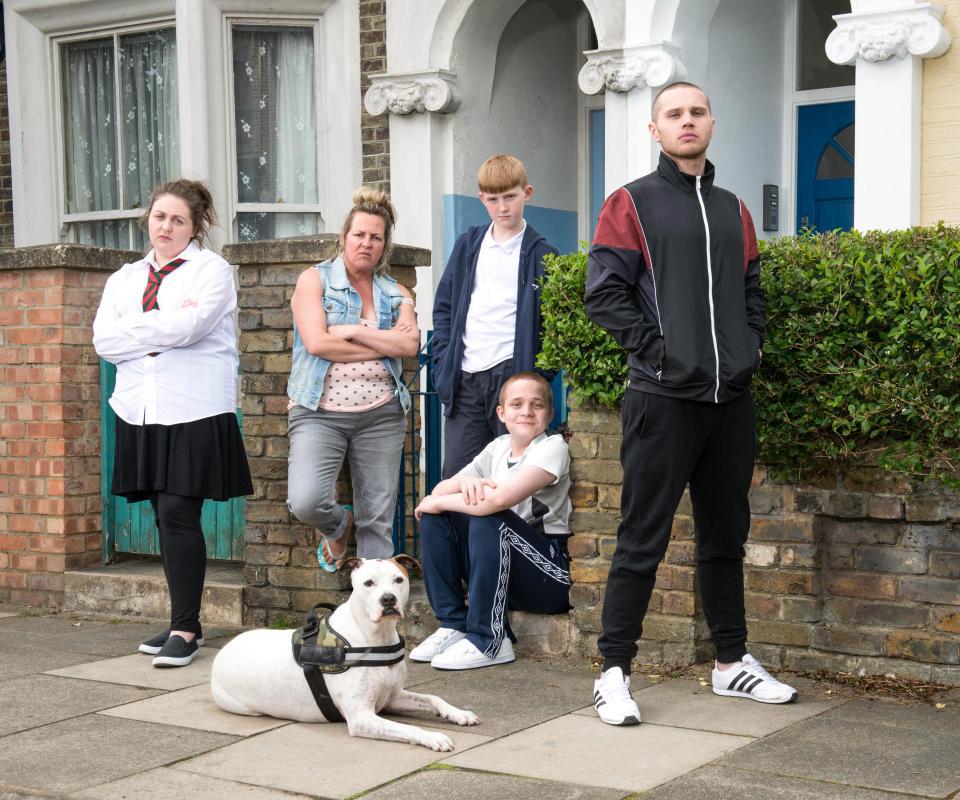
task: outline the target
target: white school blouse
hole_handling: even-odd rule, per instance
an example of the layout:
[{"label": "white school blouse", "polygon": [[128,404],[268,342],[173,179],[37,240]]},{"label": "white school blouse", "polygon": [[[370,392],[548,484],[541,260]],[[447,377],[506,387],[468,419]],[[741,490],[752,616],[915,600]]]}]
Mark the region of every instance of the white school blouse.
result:
[{"label": "white school blouse", "polygon": [[[237,410],[238,353],[235,314],[237,302],[233,267],[220,256],[192,242],[178,257],[186,261],[162,281],[157,294],[159,308],[146,313],[142,311],[142,298],[151,266],[158,268],[153,249],[138,262],[124,265],[108,279],[93,326],[93,344],[98,355],[117,366],[116,386],[109,404],[121,419],[132,425],[152,424],[175,425]],[[196,307],[182,308],[185,300],[195,301]]]}]

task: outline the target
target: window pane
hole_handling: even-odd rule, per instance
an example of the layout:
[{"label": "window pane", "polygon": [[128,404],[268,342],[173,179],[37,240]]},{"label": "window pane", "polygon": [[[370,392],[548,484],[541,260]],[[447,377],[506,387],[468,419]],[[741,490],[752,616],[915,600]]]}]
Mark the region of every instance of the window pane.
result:
[{"label": "window pane", "polygon": [[179,173],[179,151],[176,34],[174,27],[120,36],[120,68],[122,117],[121,140],[124,175],[124,208],[146,207],[151,189],[159,183],[176,177]]},{"label": "window pane", "polygon": [[250,241],[276,239],[314,235],[321,232],[321,218],[319,214],[305,213],[288,213],[246,212],[237,214],[239,241]]},{"label": "window pane", "polygon": [[64,44],[61,51],[61,80],[63,99],[65,162],[65,196],[67,213],[117,209],[119,205],[115,126],[114,62],[113,39],[107,38]]},{"label": "window pane", "polygon": [[851,85],[855,84],[855,67],[846,65],[836,65],[827,58],[824,47],[826,39],[836,26],[832,17],[837,14],[850,13],[850,0],[800,0],[798,12],[798,90],[808,90]]},{"label": "window pane", "polygon": [[81,244],[89,244],[122,249],[130,249],[130,222],[126,220],[111,220],[107,221],[75,223],[71,224],[74,240]]},{"label": "window pane", "polygon": [[316,118],[313,32],[311,28],[234,26],[233,33],[234,92],[239,202],[278,203],[318,203]]},{"label": "window pane", "polygon": [[835,135],[832,141],[827,144],[819,160],[816,173],[816,179],[854,178],[854,165],[852,161],[854,157],[854,146],[855,126],[852,124],[847,126]]}]

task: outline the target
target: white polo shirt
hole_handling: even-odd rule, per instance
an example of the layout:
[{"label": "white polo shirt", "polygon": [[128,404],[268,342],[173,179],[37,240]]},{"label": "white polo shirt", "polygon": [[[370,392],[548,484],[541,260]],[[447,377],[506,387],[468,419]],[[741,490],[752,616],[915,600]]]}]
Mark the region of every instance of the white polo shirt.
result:
[{"label": "white polo shirt", "polygon": [[[233,267],[217,254],[192,242],[178,257],[186,262],[163,279],[158,291],[158,309],[143,313],[142,298],[151,266],[158,268],[152,249],[144,259],[123,266],[108,279],[93,326],[93,344],[100,357],[117,365],[116,388],[109,402],[117,415],[129,424],[178,424],[237,410],[238,354],[235,319],[236,293]],[[196,302],[195,306],[183,308],[185,300]]]},{"label": "white polo shirt", "polygon": [[511,510],[533,527],[542,531],[546,535],[569,536],[569,517],[571,510],[569,495],[571,484],[569,476],[570,462],[568,446],[562,435],[544,432],[531,442],[519,459],[512,459],[509,433],[501,435],[491,442],[466,466],[458,474],[492,479],[499,484],[507,481],[525,466],[537,466],[555,477],[554,481],[518,503]]},{"label": "white polo shirt", "polygon": [[520,249],[527,224],[524,220],[521,232],[504,242],[497,242],[493,237],[493,223],[488,229],[481,243],[473,290],[471,296],[463,337],[464,349],[461,370],[472,373],[481,372],[513,357],[515,341]]}]

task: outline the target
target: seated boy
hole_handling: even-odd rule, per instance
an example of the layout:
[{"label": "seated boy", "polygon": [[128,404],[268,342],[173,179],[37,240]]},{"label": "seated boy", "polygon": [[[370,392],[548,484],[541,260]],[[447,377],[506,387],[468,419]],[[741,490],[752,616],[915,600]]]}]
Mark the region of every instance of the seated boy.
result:
[{"label": "seated boy", "polygon": [[540,285],[544,270],[543,257],[557,252],[524,218],[525,206],[533,194],[523,163],[514,156],[502,154],[487,158],[477,173],[479,196],[492,222],[471,228],[457,239],[437,288],[433,306],[433,339],[434,385],[444,408],[444,457],[441,477],[448,479],[465,467],[486,445],[505,431],[496,416],[496,401],[503,382],[514,373],[535,370],[535,359],[541,348]]},{"label": "seated boy", "polygon": [[[545,613],[565,613],[569,608],[569,559],[566,546],[570,508],[569,453],[564,437],[545,433],[553,413],[552,393],[548,381],[534,372],[521,372],[507,379],[501,389],[496,414],[509,432],[497,438],[453,477],[439,483],[414,511],[420,522],[421,552],[427,594],[441,627],[411,652],[411,660],[428,662],[437,669],[461,670],[512,662],[515,658],[506,609]],[[468,602],[464,602],[463,580],[468,584]]]}]

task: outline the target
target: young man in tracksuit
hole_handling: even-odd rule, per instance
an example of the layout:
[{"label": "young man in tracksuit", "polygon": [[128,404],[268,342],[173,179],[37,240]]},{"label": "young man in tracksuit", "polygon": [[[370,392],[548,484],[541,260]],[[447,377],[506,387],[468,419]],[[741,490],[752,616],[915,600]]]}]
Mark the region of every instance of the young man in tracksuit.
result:
[{"label": "young man in tracksuit", "polygon": [[535,359],[541,347],[540,285],[545,255],[558,253],[524,218],[524,209],[533,192],[522,162],[514,156],[501,154],[488,158],[478,170],[479,197],[491,219],[491,224],[469,228],[456,242],[436,291],[433,310],[433,341],[434,385],[445,410],[443,480],[451,477],[472,461],[492,439],[506,432],[496,413],[500,391],[505,380],[516,373],[535,370]]},{"label": "young man in tracksuit", "polygon": [[743,567],[744,546],[750,526],[749,492],[756,447],[754,410],[748,384],[760,360],[765,327],[757,242],[750,214],[737,196],[714,185],[714,168],[705,155],[715,127],[708,98],[698,86],[678,82],[663,89],[654,103],[650,133],[663,150],[656,171],[619,189],[605,201],[589,256],[586,301],[587,316],[610,332],[628,353],[629,381],[622,403],[622,517],[606,590],[599,643],[604,669],[594,688],[595,705],[602,721],[620,726],[640,723],[640,712],[629,692],[629,673],[660,562],[669,543],[673,517],[685,487],[689,484],[697,538],[697,571],[702,603],[716,650],[712,681],[714,693],[774,703],[791,702],[796,690],[772,678],[746,650]]}]

